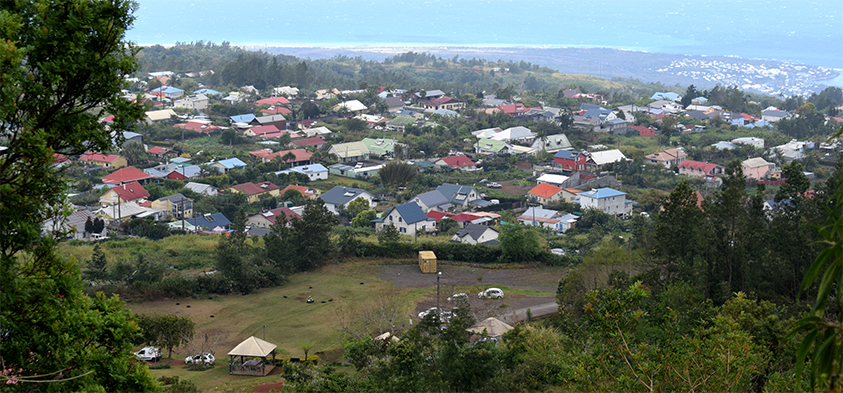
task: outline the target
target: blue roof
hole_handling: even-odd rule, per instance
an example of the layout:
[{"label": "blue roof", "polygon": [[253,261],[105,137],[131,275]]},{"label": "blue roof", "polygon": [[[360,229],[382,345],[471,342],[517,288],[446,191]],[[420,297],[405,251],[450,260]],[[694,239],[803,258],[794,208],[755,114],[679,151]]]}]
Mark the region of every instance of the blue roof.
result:
[{"label": "blue roof", "polygon": [[[445,183],[438,187],[437,188],[437,192],[438,191],[452,202],[462,205],[464,204],[467,196],[472,191],[476,191],[471,187]],[[462,198],[458,197],[462,194]]]},{"label": "blue roof", "polygon": [[667,100],[674,101],[680,98],[680,95],[676,93],[672,92],[655,92],[651,97],[651,99],[658,100]]},{"label": "blue roof", "polygon": [[699,96],[701,97],[697,97],[693,99],[696,100],[700,102],[706,102],[709,100],[705,97]]},{"label": "blue roof", "polygon": [[372,220],[372,222],[383,222],[386,217],[395,209],[407,224],[411,224],[423,221],[434,221],[436,220],[427,217],[419,206],[419,205],[413,202],[409,202],[404,204],[394,207],[386,211],[382,216],[382,217],[376,220]]},{"label": "blue roof", "polygon": [[238,123],[248,123],[255,119],[257,117],[253,114],[243,114],[245,115],[230,116],[230,118],[233,122]]},{"label": "blue roof", "polygon": [[[236,158],[231,158],[223,160],[218,161],[217,163],[223,166],[228,169],[231,169],[239,167],[245,167],[247,164],[235,157]],[[213,163],[208,163],[211,164]]]},{"label": "blue roof", "polygon": [[427,192],[417,195],[417,198],[425,205],[430,208],[435,207],[442,205],[448,204],[449,202],[448,198],[443,195],[440,191],[436,190],[431,191]]},{"label": "blue roof", "polygon": [[160,91],[166,93],[182,93],[185,91],[171,86],[163,86],[152,90],[155,91]]},{"label": "blue roof", "polygon": [[221,213],[214,213],[212,214],[204,215],[193,218],[187,220],[187,222],[199,227],[202,227],[208,229],[212,229],[218,226],[221,227],[226,227],[231,225],[231,222]]},{"label": "blue roof", "polygon": [[577,151],[559,150],[554,156],[554,158],[571,159],[576,159],[574,158],[580,155],[585,155],[584,153]]},{"label": "blue roof", "polygon": [[585,196],[597,199],[600,199],[612,197],[626,195],[626,193],[616,190],[609,188],[602,188],[593,190],[578,194],[581,196]]},{"label": "blue roof", "polygon": [[194,91],[194,94],[203,94],[207,96],[210,95],[219,95],[222,93],[221,92],[211,89],[210,89],[205,88]]}]

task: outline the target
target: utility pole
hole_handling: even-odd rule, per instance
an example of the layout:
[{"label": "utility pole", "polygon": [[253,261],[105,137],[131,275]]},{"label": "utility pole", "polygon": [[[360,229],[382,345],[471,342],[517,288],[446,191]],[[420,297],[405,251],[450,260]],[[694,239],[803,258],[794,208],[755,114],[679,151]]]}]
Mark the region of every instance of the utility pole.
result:
[{"label": "utility pole", "polygon": [[437,271],[437,319],[438,321],[441,317],[440,298],[440,279],[442,274],[440,270],[438,273]]}]

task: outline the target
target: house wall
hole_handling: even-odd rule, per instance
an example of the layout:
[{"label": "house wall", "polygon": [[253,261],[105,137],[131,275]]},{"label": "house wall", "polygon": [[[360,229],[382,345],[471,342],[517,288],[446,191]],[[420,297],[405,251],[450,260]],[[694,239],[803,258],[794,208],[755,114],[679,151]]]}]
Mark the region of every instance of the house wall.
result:
[{"label": "house wall", "polygon": [[91,160],[85,162],[88,164],[99,166],[103,168],[111,169],[115,169],[127,166],[127,160],[123,157],[117,157],[114,161],[110,162],[95,161]]},{"label": "house wall", "polygon": [[554,167],[561,168],[567,170],[586,170],[586,157],[580,156],[577,160],[558,158],[554,158]]},{"label": "house wall", "polygon": [[616,215],[630,213],[626,209],[626,199],[624,195],[598,199],[586,196],[582,196],[580,199],[580,203],[583,209],[594,208],[609,214]]},{"label": "house wall", "polygon": [[[164,209],[167,213],[167,218],[174,218],[181,219],[181,204],[175,204],[168,200],[162,201],[157,200],[152,202],[152,208],[157,209]],[[186,200],[184,204],[184,208],[185,218],[193,218],[192,202]]]},{"label": "house wall", "polygon": [[760,166],[752,168],[742,165],[743,173],[745,177],[751,178],[757,180],[762,180],[765,176],[769,170],[769,166]]},{"label": "house wall", "polygon": [[[355,199],[362,198],[366,199],[369,203],[369,209],[374,209],[377,205],[377,203],[373,201],[373,197],[374,198],[371,194],[365,193],[360,195],[359,195],[354,198],[350,201],[344,204],[345,207]],[[325,202],[325,207],[335,215],[338,215],[337,209],[337,205],[331,203]]]}]

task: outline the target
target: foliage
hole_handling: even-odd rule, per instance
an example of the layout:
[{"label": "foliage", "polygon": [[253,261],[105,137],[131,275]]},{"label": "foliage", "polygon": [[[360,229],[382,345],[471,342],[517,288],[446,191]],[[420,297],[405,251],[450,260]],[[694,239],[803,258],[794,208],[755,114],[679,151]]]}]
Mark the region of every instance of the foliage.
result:
[{"label": "foliage", "polygon": [[409,164],[398,161],[391,161],[386,164],[378,171],[378,175],[385,185],[391,187],[403,187],[413,182],[418,174],[418,170],[416,168]]},{"label": "foliage", "polygon": [[83,274],[83,275],[87,280],[98,281],[105,279],[107,274],[106,268],[108,263],[106,257],[99,244],[95,244],[93,252],[93,255],[91,259],[87,264],[87,268]]},{"label": "foliage", "polygon": [[172,348],[180,346],[189,343],[193,338],[195,330],[195,322],[188,316],[182,316],[174,314],[158,314],[150,315],[140,314],[136,316],[141,333],[141,337],[137,342],[141,344],[148,344],[161,347],[168,350],[168,358],[172,358]]},{"label": "foliage", "polygon": [[377,213],[373,210],[365,210],[354,216],[352,222],[352,226],[357,228],[368,227],[372,227],[372,223],[371,221],[377,219]]},{"label": "foliage", "polygon": [[359,197],[347,204],[347,213],[349,217],[354,218],[363,212],[369,209],[369,202],[365,198]]},{"label": "foliage", "polygon": [[[145,391],[155,389],[146,369],[130,358],[130,341],[136,330],[119,300],[101,295],[91,299],[83,294],[76,259],[57,257],[52,240],[41,236],[40,224],[50,217],[70,214],[64,207],[66,186],[59,171],[53,169],[53,154],[78,155],[88,150],[107,151],[113,147],[112,134],[120,135],[143,117],[143,108],[121,97],[120,91],[124,86],[122,75],[133,74],[137,67],[133,57],[137,49],[123,38],[133,19],[132,13],[137,5],[129,1],[69,1],[45,1],[7,2],[0,12],[0,95],[0,124],[6,149],[0,159],[0,252],[0,281],[4,282],[0,302],[0,325],[4,332],[2,362],[4,386],[17,390],[66,391]],[[99,120],[103,112],[115,115],[118,120],[107,130]]]},{"label": "foliage", "polygon": [[538,238],[534,232],[519,225],[514,225],[510,224],[501,226],[499,238],[501,251],[500,262],[518,263],[529,261],[533,261],[541,249]]},{"label": "foliage", "polygon": [[398,231],[394,225],[391,223],[388,225],[384,225],[378,233],[378,243],[383,245],[400,241],[400,235]]}]

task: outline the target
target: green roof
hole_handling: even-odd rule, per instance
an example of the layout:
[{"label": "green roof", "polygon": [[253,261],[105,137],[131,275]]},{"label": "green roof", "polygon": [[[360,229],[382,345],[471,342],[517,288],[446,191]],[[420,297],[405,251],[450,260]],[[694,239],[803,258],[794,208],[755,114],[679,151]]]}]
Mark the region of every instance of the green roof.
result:
[{"label": "green roof", "polygon": [[411,125],[415,123],[416,119],[410,116],[400,115],[386,123],[388,126],[392,126],[405,127]]},{"label": "green roof", "polygon": [[393,152],[395,145],[397,141],[393,139],[379,139],[365,138],[361,141],[368,147],[368,149],[371,155],[383,156],[384,155]]},{"label": "green roof", "polygon": [[497,153],[501,151],[506,145],[505,141],[494,140],[492,139],[480,138],[475,145],[480,148],[480,153],[488,152],[489,153]]}]

